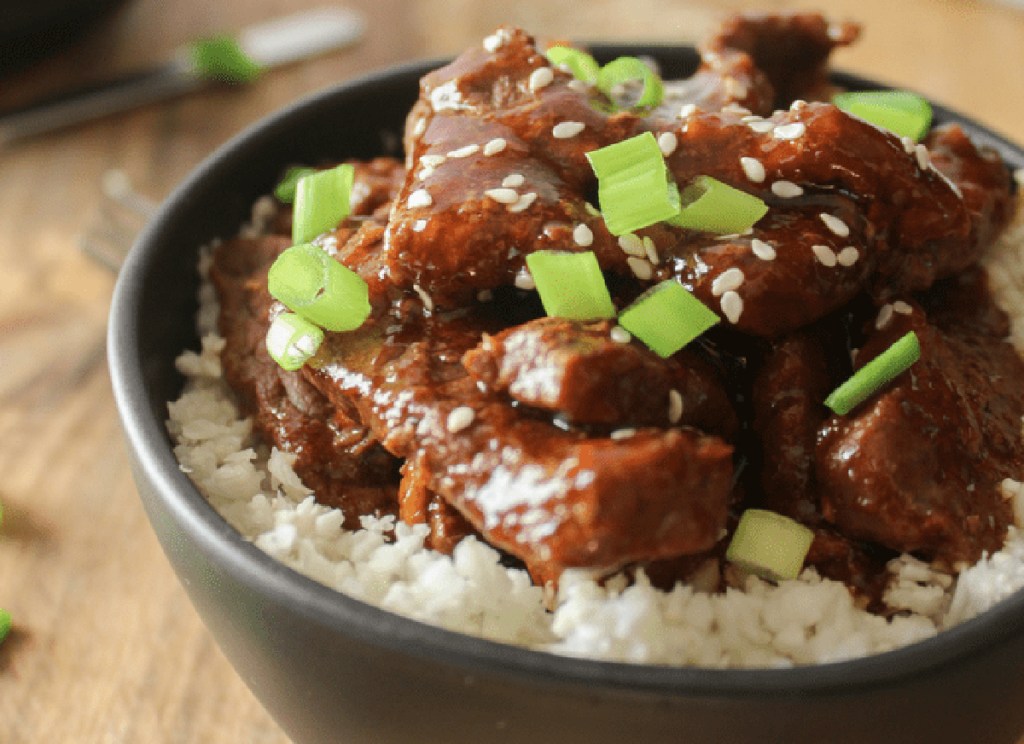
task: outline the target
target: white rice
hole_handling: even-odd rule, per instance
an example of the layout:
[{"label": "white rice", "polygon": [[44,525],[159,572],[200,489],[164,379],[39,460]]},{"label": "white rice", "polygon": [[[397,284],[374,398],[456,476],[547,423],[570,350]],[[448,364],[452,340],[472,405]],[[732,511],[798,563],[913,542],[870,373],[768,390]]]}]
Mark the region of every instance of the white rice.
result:
[{"label": "white rice", "polygon": [[[319,504],[291,469],[292,456],[257,443],[249,419],[242,417],[221,375],[219,353],[225,342],[216,335],[217,300],[208,283],[203,283],[198,320],[203,350],[183,353],[176,363],[188,381],[182,397],[169,404],[169,427],[181,465],[218,512],[256,546],[296,570],[343,593],[405,616],[456,631],[561,654],[637,663],[729,667],[777,667],[833,661],[885,651],[917,641],[981,613],[1024,586],[1024,531],[1011,527],[1005,547],[953,578],[908,555],[890,562],[891,581],[884,600],[895,613],[887,619],[858,608],[843,584],[822,578],[809,568],[796,580],[772,584],[750,576],[743,586],[715,595],[684,584],[667,593],[651,587],[642,573],[633,584],[613,579],[602,586],[579,570],[564,573],[556,596],[546,599],[524,571],[502,567],[497,551],[472,537],[462,541],[450,557],[425,548],[426,525],[409,526],[392,519],[363,518],[361,531],[343,531],[341,512]],[[985,259],[996,300],[1013,318],[1012,342],[1024,355],[1024,200],[1015,221]],[[1024,484],[1008,479],[1002,484],[1006,496],[1024,508]],[[205,275],[210,259],[205,255],[199,267]]]}]

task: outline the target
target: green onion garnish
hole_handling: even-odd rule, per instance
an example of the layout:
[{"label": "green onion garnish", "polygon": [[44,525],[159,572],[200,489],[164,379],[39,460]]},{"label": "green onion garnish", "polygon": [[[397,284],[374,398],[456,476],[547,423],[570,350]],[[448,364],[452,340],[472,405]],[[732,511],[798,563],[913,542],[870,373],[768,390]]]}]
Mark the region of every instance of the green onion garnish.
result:
[{"label": "green onion garnish", "polygon": [[623,235],[675,216],[679,213],[679,195],[674,183],[670,182],[663,155],[653,134],[645,131],[644,133],[585,154],[598,180],[598,193],[602,215],[609,231],[615,235]]},{"label": "green onion garnish", "polygon": [[911,331],[903,336],[882,353],[867,363],[850,378],[827,397],[823,403],[838,415],[844,415],[875,393],[886,384],[911,367],[920,357],[921,352],[919,340],[915,332]]},{"label": "green onion garnish", "polygon": [[748,509],[742,514],[726,553],[726,559],[746,571],[774,580],[794,579],[799,575],[814,537],[812,530],[790,518],[767,510]]},{"label": "green onion garnish", "polygon": [[603,66],[600,70],[597,79],[597,88],[603,92],[609,99],[615,100],[615,93],[618,86],[635,81],[642,82],[642,91],[639,97],[633,105],[636,107],[651,108],[658,106],[663,99],[664,89],[660,77],[646,63],[635,57],[620,57]]},{"label": "green onion garnish", "polygon": [[300,179],[308,175],[315,173],[317,169],[306,167],[293,167],[288,169],[282,179],[275,188],[273,193],[276,198],[283,203],[289,204],[294,202],[296,195],[297,184]]},{"label": "green onion garnish", "polygon": [[552,64],[558,66],[565,66],[578,79],[589,84],[593,84],[597,82],[600,69],[599,65],[591,55],[581,50],[572,47],[562,46],[552,46],[546,50],[545,55]]},{"label": "green onion garnish", "polygon": [[614,317],[616,311],[595,254],[591,251],[577,253],[543,250],[526,255],[526,262],[547,315],[578,320],[588,320]]},{"label": "green onion garnish", "polygon": [[357,329],[371,313],[367,283],[358,275],[331,257],[319,247],[311,244],[300,244],[286,249],[275,261],[268,273],[268,289],[270,294],[294,312],[311,322],[331,331],[347,331]]},{"label": "green onion garnish", "polygon": [[663,358],[671,356],[721,320],[718,316],[675,280],[670,279],[661,282],[645,292],[620,314],[618,323]]},{"label": "green onion garnish", "polygon": [[833,98],[833,103],[841,109],[871,123],[889,130],[899,136],[919,140],[926,134],[931,124],[933,114],[931,106],[926,99],[912,92],[899,90],[878,90],[876,91],[855,91],[836,94]]},{"label": "green onion garnish", "polygon": [[285,370],[292,371],[299,369],[314,355],[323,341],[324,334],[321,328],[293,313],[285,312],[276,316],[269,327],[266,337],[266,348],[271,357]]},{"label": "green onion garnish", "polygon": [[292,234],[292,241],[297,244],[306,243],[321,234],[335,228],[350,212],[350,194],[354,176],[354,167],[350,164],[343,164],[331,169],[313,173],[298,179],[295,192]]},{"label": "green onion garnish", "polygon": [[235,39],[226,35],[197,40],[190,44],[188,49],[193,69],[198,76],[206,79],[229,83],[249,83],[256,79],[262,71],[262,67],[247,55]]},{"label": "green onion garnish", "polygon": [[0,608],[0,644],[5,640],[11,629],[12,625],[12,617],[10,612],[4,609]]},{"label": "green onion garnish", "polygon": [[703,175],[697,177],[685,187],[680,195],[682,206],[678,215],[668,220],[671,224],[689,229],[720,234],[744,233],[767,213],[769,207],[760,198],[730,186],[709,176]]}]

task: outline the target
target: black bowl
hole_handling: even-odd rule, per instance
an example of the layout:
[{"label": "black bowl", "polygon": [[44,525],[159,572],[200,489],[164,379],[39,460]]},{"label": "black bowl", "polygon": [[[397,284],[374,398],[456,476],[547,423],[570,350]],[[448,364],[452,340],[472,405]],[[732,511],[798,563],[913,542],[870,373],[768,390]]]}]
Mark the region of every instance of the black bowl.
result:
[{"label": "black bowl", "polygon": [[[505,742],[619,744],[624,741],[660,742],[1016,742],[1024,729],[1024,591],[984,615],[929,640],[896,651],[851,661],[783,670],[714,670],[630,665],[565,658],[468,637],[396,616],[335,592],[286,568],[243,539],[210,507],[177,465],[165,426],[166,402],[178,396],[182,383],[172,360],[184,349],[199,346],[193,326],[197,280],[194,268],[200,244],[235,234],[257,196],[268,192],[285,164],[393,153],[421,75],[438,64],[421,63],[376,74],[311,97],[255,125],[212,155],[172,195],[131,252],[116,287],[109,330],[109,357],[115,394],[128,441],[135,478],[152,525],[194,605],[236,670],[281,726],[296,742],[457,743]],[[661,62],[667,76],[690,75],[698,61],[692,49],[606,46],[594,50],[602,60],[621,54],[649,54]],[[1024,166],[1024,150],[938,106],[938,121],[959,120],[977,140],[996,146],[1014,169]],[[851,88],[867,87],[867,81],[839,74],[836,81]]]}]

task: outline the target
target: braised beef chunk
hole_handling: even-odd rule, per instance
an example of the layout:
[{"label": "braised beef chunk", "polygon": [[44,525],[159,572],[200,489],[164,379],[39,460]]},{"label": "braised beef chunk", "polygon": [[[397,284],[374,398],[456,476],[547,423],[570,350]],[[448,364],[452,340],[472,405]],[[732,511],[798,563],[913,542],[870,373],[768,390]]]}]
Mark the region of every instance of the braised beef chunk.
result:
[{"label": "braised beef chunk", "polygon": [[[365,514],[391,514],[428,528],[427,546],[448,553],[469,534],[485,540],[546,584],[573,566],[600,572],[645,570],[659,586],[682,580],[717,589],[730,533],[745,507],[766,507],[810,526],[815,536],[806,562],[880,611],[886,560],[905,550],[954,568],[1000,546],[1014,515],[999,486],[1004,477],[1024,481],[1024,363],[1006,340],[1010,324],[989,293],[978,259],[1009,221],[1014,202],[1009,172],[996,154],[974,144],[958,126],[937,126],[919,145],[845,113],[829,103],[828,55],[856,38],[857,26],[796,14],[737,16],[701,47],[701,67],[689,80],[667,85],[666,101],[649,111],[616,106],[605,94],[549,63],[534,38],[507,27],[424,78],[404,132],[405,162],[382,158],[356,164],[351,217],[315,242],[367,283],[373,312],[359,330],[330,334],[302,370],[285,373],[264,352],[266,330],[280,307],[266,292],[267,267],[289,244],[290,209],[280,205],[265,238],[229,240],[216,249],[211,274],[220,296],[224,372],[265,441],[295,455],[295,470],[321,501],[343,507],[350,528]],[[718,235],[661,222],[622,237],[609,233],[587,153],[647,131],[658,137],[670,179],[681,188],[708,175],[764,200],[769,212],[743,234]],[[720,325],[667,359],[608,321],[544,317],[524,257],[541,249],[594,252],[618,310],[659,281],[678,281],[721,317]],[[823,403],[833,388],[911,329],[923,347],[920,361],[845,416],[833,415]]]},{"label": "braised beef chunk", "polygon": [[611,333],[614,324],[608,321],[587,323],[556,318],[543,318],[507,329],[493,336],[485,335],[480,344],[465,355],[462,362],[473,377],[489,387],[507,393],[519,403],[551,411],[569,423],[614,426],[663,426],[683,423],[728,436],[736,432],[737,420],[726,393],[714,376],[714,372],[691,351],[664,360],[640,344],[613,340]]},{"label": "braised beef chunk", "polygon": [[907,304],[905,312],[894,312],[882,329],[872,334],[858,355],[858,365],[863,365],[908,331],[915,331],[921,344],[921,359],[878,395],[847,416],[831,418],[822,429],[816,462],[823,516],[845,535],[939,560],[951,566],[959,562],[977,560],[983,551],[997,551],[1013,518],[1011,506],[1002,496],[998,484],[1005,478],[1024,474],[1021,434],[1024,391],[1020,384],[1024,365],[1010,344],[978,334],[970,336],[946,334],[929,324],[920,308]]}]

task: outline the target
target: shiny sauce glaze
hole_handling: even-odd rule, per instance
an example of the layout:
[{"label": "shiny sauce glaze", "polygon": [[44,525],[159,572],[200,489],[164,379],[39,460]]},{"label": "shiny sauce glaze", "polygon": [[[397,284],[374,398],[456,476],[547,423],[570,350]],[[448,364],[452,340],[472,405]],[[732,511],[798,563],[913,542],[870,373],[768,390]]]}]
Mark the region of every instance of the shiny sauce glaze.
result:
[{"label": "shiny sauce glaze", "polygon": [[[816,14],[737,16],[701,47],[702,66],[653,112],[611,112],[603,95],[549,64],[532,37],[504,28],[421,81],[421,95],[407,119],[404,162],[382,158],[357,164],[352,217],[317,242],[367,281],[374,310],[362,329],[332,335],[300,372],[284,372],[262,350],[268,323],[282,308],[266,293],[266,269],[288,244],[289,209],[280,204],[269,236],[228,240],[216,248],[211,275],[221,298],[224,373],[266,440],[296,456],[295,469],[323,502],[342,507],[349,527],[363,514],[390,515],[430,526],[429,545],[448,552],[466,535],[478,535],[546,583],[570,567],[604,573],[643,566],[664,585],[688,576],[721,554],[737,515],[745,506],[766,506],[808,524],[817,534],[807,562],[867,597],[878,597],[886,558],[906,550],[952,570],[999,547],[1014,516],[998,487],[1003,478],[1024,479],[1022,361],[1005,340],[1008,320],[990,298],[976,261],[1009,220],[1014,199],[1008,170],[995,154],[974,145],[957,125],[937,126],[919,146],[847,115],[828,103],[827,58],[834,47],[854,41],[856,26],[831,24]],[[585,153],[646,131],[654,133],[678,184],[706,174],[764,199],[770,210],[747,234],[724,237],[657,224],[621,239],[609,233],[595,205],[596,184]],[[722,324],[666,360],[606,321],[584,322],[545,317],[525,271],[525,255],[540,249],[595,251],[619,309],[660,280],[676,279],[722,317]],[[910,329],[921,337],[922,360],[847,416],[833,416],[822,401],[840,382]]]}]

